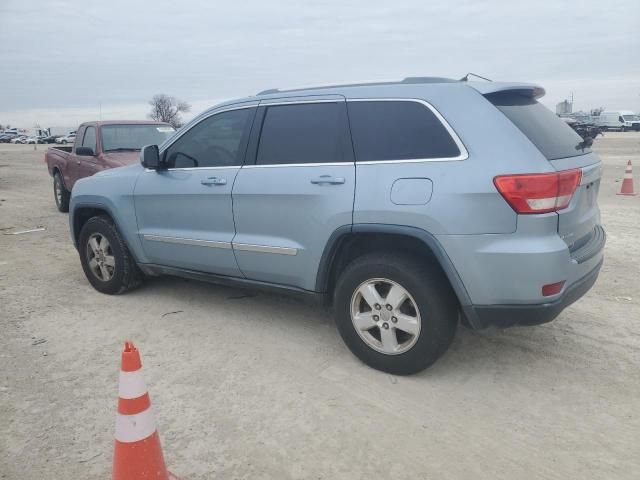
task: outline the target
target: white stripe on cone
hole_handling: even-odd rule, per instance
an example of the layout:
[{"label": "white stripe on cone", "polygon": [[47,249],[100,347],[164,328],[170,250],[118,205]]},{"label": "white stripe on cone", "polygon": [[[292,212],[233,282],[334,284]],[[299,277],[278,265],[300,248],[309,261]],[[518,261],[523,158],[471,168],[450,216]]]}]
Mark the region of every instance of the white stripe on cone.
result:
[{"label": "white stripe on cone", "polygon": [[121,399],[135,399],[147,393],[147,389],[140,369],[132,372],[127,372],[121,371],[119,378],[119,389],[118,394]]},{"label": "white stripe on cone", "polygon": [[125,443],[131,443],[140,441],[146,439],[156,431],[155,421],[152,410],[153,409],[150,408],[138,414],[130,415],[117,414],[116,419],[115,440]]}]

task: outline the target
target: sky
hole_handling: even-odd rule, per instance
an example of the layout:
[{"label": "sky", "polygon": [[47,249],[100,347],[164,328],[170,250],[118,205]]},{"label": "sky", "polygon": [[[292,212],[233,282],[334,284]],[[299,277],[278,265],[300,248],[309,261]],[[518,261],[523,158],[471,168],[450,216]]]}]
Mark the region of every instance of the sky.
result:
[{"label": "sky", "polygon": [[574,110],[597,108],[640,110],[640,0],[563,0],[471,0],[441,1],[419,0],[314,1],[240,0],[220,2],[213,0],[0,0],[0,123],[21,127],[74,126],[84,121],[103,119],[142,119],[149,111],[148,101],[155,93],[166,93],[193,104],[185,120],[222,100],[248,96],[269,88],[397,79],[409,76],[443,76],[457,79],[472,71],[493,80],[533,82],[544,86],[548,94],[541,101],[551,108],[574,93]]}]

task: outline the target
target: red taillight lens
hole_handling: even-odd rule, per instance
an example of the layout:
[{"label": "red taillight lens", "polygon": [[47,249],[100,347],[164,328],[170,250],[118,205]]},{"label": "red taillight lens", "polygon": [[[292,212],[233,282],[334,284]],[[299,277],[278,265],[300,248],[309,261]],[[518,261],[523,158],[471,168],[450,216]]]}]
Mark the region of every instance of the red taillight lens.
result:
[{"label": "red taillight lens", "polygon": [[494,184],[500,193],[514,210],[520,214],[535,214],[553,212],[566,208],[569,204],[573,195],[581,180],[582,173],[580,169],[541,174],[526,174],[498,176],[494,178]]},{"label": "red taillight lens", "polygon": [[565,283],[565,281],[561,281],[556,283],[544,285],[542,288],[542,295],[545,296],[549,296],[557,294],[561,291]]}]

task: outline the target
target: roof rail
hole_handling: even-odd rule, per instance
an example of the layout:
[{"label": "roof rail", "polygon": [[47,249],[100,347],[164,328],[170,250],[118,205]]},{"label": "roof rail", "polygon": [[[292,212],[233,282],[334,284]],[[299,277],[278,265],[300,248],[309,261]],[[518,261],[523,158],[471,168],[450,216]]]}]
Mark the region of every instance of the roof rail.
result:
[{"label": "roof rail", "polygon": [[263,95],[279,93],[312,90],[326,89],[330,88],[347,87],[374,86],[405,84],[416,84],[439,83],[449,83],[458,82],[459,80],[443,77],[407,77],[399,81],[367,82],[360,83],[340,84],[315,86],[284,89],[274,88],[261,91],[257,95]]}]

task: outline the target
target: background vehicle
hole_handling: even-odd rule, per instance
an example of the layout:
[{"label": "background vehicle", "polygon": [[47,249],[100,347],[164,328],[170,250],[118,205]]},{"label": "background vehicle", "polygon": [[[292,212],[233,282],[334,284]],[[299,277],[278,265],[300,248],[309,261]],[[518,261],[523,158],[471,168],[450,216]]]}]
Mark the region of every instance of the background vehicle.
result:
[{"label": "background vehicle", "polygon": [[56,138],[55,142],[59,144],[63,144],[64,145],[69,143],[73,143],[75,142],[76,134],[75,132],[67,134],[67,135]]},{"label": "background vehicle", "polygon": [[14,137],[10,140],[10,143],[17,144],[24,144],[26,143],[26,139],[27,137],[23,135],[19,135]]},{"label": "background vehicle", "polygon": [[607,130],[619,130],[623,131],[632,130],[640,131],[640,117],[629,110],[621,110],[617,111],[609,111],[601,112],[597,121],[597,125]]},{"label": "background vehicle", "polygon": [[50,147],[45,154],[45,161],[54,180],[54,198],[58,209],[62,212],[68,211],[69,193],[78,179],[92,175],[99,171],[131,164],[138,161],[140,148],[145,144],[152,143],[161,143],[174,132],[174,128],[164,123],[147,121],[105,121],[83,123],[77,131],[78,135],[73,132],[63,139],[78,138],[72,147]]},{"label": "background vehicle", "polygon": [[0,134],[0,143],[10,143],[11,140],[16,137],[16,134],[10,133],[2,133],[4,134]]},{"label": "background vehicle", "polygon": [[396,374],[410,374],[431,365],[449,348],[460,318],[472,328],[540,324],[551,320],[593,286],[602,263],[605,238],[597,204],[601,162],[576,133],[537,101],[545,90],[531,84],[457,81],[438,78],[411,78],[401,82],[327,87],[290,91],[273,90],[215,107],[195,119],[160,147],[150,145],[140,154],[143,162],[76,182],[69,209],[71,231],[88,281],[102,293],[117,294],[138,286],[143,276],[166,274],[322,296],[331,300],[339,333],[354,354],[372,367]]}]

